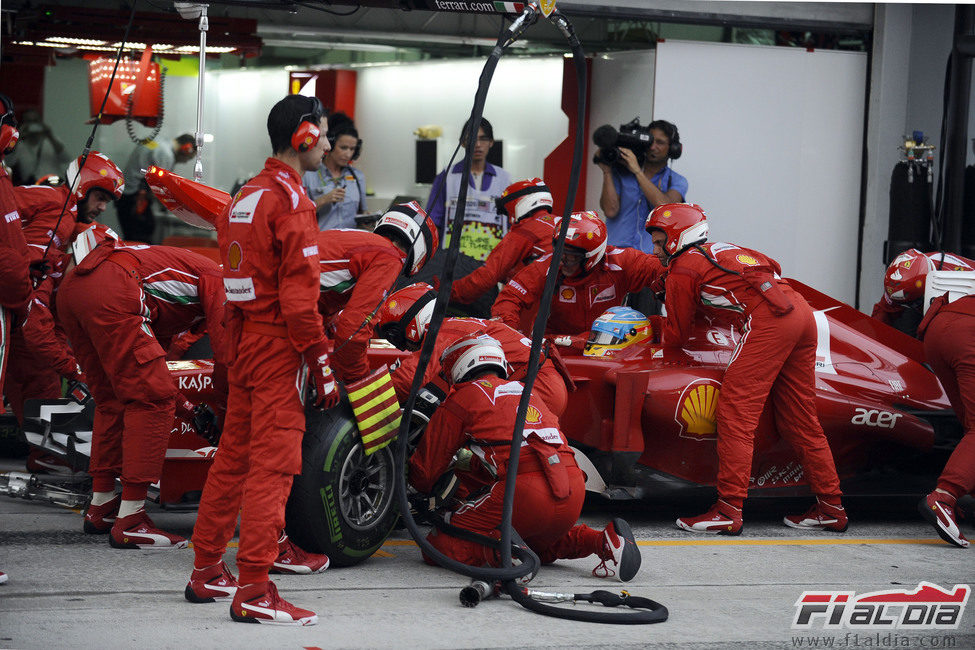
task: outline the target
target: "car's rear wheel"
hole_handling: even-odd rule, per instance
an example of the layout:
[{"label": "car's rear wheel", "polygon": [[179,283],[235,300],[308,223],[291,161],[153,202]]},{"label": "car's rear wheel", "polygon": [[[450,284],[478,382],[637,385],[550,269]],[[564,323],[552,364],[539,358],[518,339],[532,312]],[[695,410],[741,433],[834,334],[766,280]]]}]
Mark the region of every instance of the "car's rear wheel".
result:
[{"label": "car's rear wheel", "polygon": [[294,542],[308,551],[326,553],[335,566],[350,566],[365,560],[381,546],[395,524],[398,513],[395,502],[395,477],[392,448],[388,446],[368,456],[364,453],[351,409],[347,402],[324,413],[313,409],[306,411],[306,433],[303,440],[303,470],[301,476],[296,476],[286,511],[287,530]]}]

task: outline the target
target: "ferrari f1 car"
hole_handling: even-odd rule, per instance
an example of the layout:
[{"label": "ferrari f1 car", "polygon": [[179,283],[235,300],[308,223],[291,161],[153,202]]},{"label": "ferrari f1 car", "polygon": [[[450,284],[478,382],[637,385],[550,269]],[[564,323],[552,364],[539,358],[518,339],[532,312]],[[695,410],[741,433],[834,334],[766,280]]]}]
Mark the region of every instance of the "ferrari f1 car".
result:
[{"label": "ferrari f1 car", "polygon": [[[564,359],[575,388],[560,422],[587,477],[587,489],[608,498],[637,498],[677,489],[714,486],[717,468],[715,410],[724,370],[737,343],[737,334],[728,328],[701,321],[694,335],[677,359],[645,340],[606,357],[577,356]],[[813,306],[818,329],[816,372],[816,407],[846,490],[892,489],[871,479],[893,478],[894,490],[905,490],[905,472],[911,472],[931,483],[962,432],[936,376],[924,365],[920,342],[798,282],[789,281]],[[303,472],[295,480],[287,511],[287,530],[295,541],[309,550],[327,553],[337,566],[361,562],[379,548],[395,524],[398,515],[394,498],[394,460],[391,446],[365,456],[351,407],[345,403],[325,413],[309,409],[303,446]],[[196,435],[190,423],[177,419],[173,426],[157,499],[163,506],[197,501],[215,448]],[[32,443],[62,456],[78,470],[87,467],[86,445],[90,443],[90,408],[64,402],[36,407],[26,428]],[[751,483],[753,493],[775,495],[805,491],[804,472],[788,444],[778,436],[772,411],[765,410],[756,433]],[[170,368],[182,392],[194,403],[212,400],[210,360],[170,362]],[[402,353],[378,340],[367,352],[371,367],[392,364]]]}]

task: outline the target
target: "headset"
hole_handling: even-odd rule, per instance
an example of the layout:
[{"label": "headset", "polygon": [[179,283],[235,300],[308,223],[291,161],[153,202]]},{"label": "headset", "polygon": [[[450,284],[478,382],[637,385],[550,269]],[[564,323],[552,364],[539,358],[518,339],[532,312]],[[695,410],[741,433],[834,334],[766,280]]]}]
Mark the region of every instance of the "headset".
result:
[{"label": "headset", "polygon": [[309,97],[311,102],[310,111],[304,114],[300,118],[299,123],[291,137],[291,144],[294,149],[299,152],[304,152],[314,147],[318,143],[321,136],[320,122],[325,113],[322,105],[320,101],[316,96]]},{"label": "headset", "polygon": [[10,153],[14,148],[19,138],[19,132],[17,129],[17,123],[14,111],[14,106],[11,100],[6,95],[0,94],[0,102],[2,102],[4,112],[0,118],[0,154]]},{"label": "headset", "polygon": [[196,146],[194,142],[187,142],[180,144],[177,148],[177,153],[190,155],[194,154],[196,150]]},{"label": "headset", "polygon": [[326,137],[329,143],[331,149],[334,149],[338,138],[344,135],[354,135],[357,141],[350,161],[354,161],[358,159],[361,153],[363,140],[346,128],[346,125],[342,125],[334,131],[330,131],[326,133]]},{"label": "headset", "polygon": [[668,154],[668,158],[672,159],[676,159],[680,157],[682,153],[682,147],[678,130],[674,124],[664,120],[654,120],[647,126],[647,130],[656,129],[663,131],[668,138],[670,142]]}]

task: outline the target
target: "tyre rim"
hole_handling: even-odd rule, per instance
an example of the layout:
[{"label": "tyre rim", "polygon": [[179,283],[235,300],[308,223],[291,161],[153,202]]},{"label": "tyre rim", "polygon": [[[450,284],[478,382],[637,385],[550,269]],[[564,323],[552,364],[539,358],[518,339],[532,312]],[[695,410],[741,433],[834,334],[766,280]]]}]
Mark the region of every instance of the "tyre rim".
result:
[{"label": "tyre rim", "polygon": [[394,490],[393,477],[393,459],[388,446],[368,456],[365,455],[361,444],[356,444],[344,461],[339,479],[339,502],[342,516],[351,527],[357,530],[367,530],[373,527],[385,516],[392,506]]}]

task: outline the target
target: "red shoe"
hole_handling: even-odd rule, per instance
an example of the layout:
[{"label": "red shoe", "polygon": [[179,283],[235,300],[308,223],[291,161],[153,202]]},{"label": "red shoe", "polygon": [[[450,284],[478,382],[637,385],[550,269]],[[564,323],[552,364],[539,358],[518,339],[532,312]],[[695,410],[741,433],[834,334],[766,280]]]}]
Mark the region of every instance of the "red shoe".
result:
[{"label": "red shoe", "polygon": [[[629,582],[639,570],[642,562],[642,557],[629,524],[621,518],[615,518],[603,529],[604,545],[604,553],[600,555],[602,562],[593,571],[593,575],[597,577],[609,577],[615,573],[621,582]],[[607,562],[612,562],[616,568],[615,572],[607,566]]]},{"label": "red shoe", "polygon": [[716,503],[706,512],[695,517],[684,517],[677,519],[676,524],[679,528],[692,532],[696,532],[734,536],[740,535],[743,527],[742,511],[719,498]]},{"label": "red shoe", "polygon": [[157,550],[182,549],[187,547],[188,543],[186,539],[177,535],[168,533],[155,527],[143,508],[135,514],[117,519],[110,532],[109,541],[112,547],[122,549],[144,549]]},{"label": "red shoe", "polygon": [[783,522],[793,528],[811,530],[826,530],[834,532],[843,532],[847,530],[848,524],[848,518],[842,505],[832,505],[817,497],[816,503],[803,515],[788,516],[784,517]]},{"label": "red shoe", "polygon": [[921,500],[918,505],[919,512],[927,521],[933,525],[941,538],[949,543],[962,548],[968,548],[969,542],[960,531],[957,523],[955,510],[956,504],[956,498],[948,493],[933,491]]},{"label": "red shoe", "polygon": [[225,562],[221,561],[219,564],[201,569],[194,569],[184,591],[184,597],[189,601],[195,603],[206,603],[218,601],[231,600],[235,595],[239,585]]},{"label": "red shoe", "polygon": [[313,612],[296,607],[286,601],[280,597],[273,582],[267,582],[240,586],[237,590],[230,608],[231,619],[237,622],[303,626],[317,624],[317,615]]},{"label": "red shoe", "polygon": [[111,500],[101,505],[93,505],[89,504],[84,514],[83,529],[85,533],[92,534],[105,534],[109,533],[113,526],[120,507],[121,499],[120,495],[116,494]]},{"label": "red shoe", "polygon": [[0,571],[0,584],[3,584],[7,582],[8,578],[7,574],[6,574],[2,571]]},{"label": "red shoe", "polygon": [[279,554],[269,573],[294,574],[304,575],[323,572],[329,567],[330,561],[327,555],[311,553],[305,551],[293,543],[284,532],[278,542]]}]

